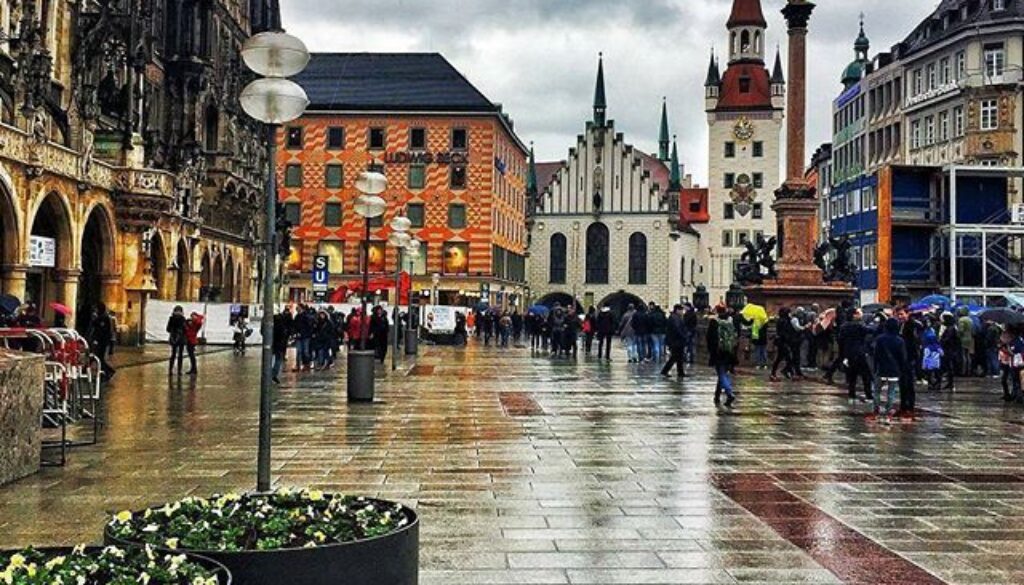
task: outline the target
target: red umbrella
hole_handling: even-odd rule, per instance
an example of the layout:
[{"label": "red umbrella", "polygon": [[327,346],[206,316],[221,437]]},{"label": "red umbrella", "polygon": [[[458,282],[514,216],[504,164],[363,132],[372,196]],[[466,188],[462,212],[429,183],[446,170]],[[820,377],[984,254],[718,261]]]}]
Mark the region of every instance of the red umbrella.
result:
[{"label": "red umbrella", "polygon": [[55,312],[65,316],[66,317],[72,315],[72,310],[68,307],[60,303],[55,302],[51,302],[50,306]]}]

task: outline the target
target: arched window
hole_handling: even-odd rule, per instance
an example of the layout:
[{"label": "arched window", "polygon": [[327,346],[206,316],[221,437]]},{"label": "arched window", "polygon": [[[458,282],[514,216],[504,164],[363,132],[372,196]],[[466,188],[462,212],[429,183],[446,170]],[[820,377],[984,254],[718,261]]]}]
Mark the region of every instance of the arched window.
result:
[{"label": "arched window", "polygon": [[686,261],[685,257],[682,257],[680,263],[680,284],[685,285],[686,281]]},{"label": "arched window", "polygon": [[211,152],[215,152],[219,150],[219,113],[215,106],[211,104],[206,110],[204,123],[205,141],[205,150]]},{"label": "arched window", "polygon": [[749,53],[751,49],[750,44],[750,33],[747,29],[741,32],[741,38],[740,45],[742,53]]},{"label": "arched window", "polygon": [[591,284],[607,284],[609,280],[609,229],[602,223],[594,223],[587,229],[586,238],[586,283]]},{"label": "arched window", "polygon": [[629,284],[634,285],[642,285],[647,284],[647,238],[643,233],[637,232],[630,236],[629,243]]},{"label": "arched window", "polygon": [[754,51],[759,54],[763,52],[762,37],[760,31],[756,31],[754,35]]},{"label": "arched window", "polygon": [[551,236],[550,245],[549,280],[551,284],[566,284],[567,262],[567,239],[562,233],[556,233]]}]

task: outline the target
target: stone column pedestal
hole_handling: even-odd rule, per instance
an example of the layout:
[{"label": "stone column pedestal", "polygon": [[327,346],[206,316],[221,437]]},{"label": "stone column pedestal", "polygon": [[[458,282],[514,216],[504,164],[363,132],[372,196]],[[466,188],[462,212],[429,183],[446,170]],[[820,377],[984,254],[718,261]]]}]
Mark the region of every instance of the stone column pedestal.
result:
[{"label": "stone column pedestal", "polygon": [[42,434],[41,421],[43,402],[44,359],[42,355],[27,354],[0,349],[0,429],[4,429],[0,436],[0,485],[4,484],[37,472],[41,463]]}]

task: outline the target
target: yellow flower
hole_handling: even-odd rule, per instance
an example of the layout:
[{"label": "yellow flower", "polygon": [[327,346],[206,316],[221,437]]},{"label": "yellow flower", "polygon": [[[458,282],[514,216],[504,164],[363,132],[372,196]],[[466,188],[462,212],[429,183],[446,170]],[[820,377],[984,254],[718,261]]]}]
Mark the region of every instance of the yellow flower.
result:
[{"label": "yellow flower", "polygon": [[313,490],[308,493],[309,500],[314,501],[321,501],[324,499],[324,495],[322,491],[317,490]]},{"label": "yellow flower", "polygon": [[24,566],[26,560],[24,556],[16,553],[10,557],[9,566],[11,568],[20,568]]},{"label": "yellow flower", "polygon": [[319,531],[318,531],[314,533],[314,538],[315,538],[317,542],[325,542],[327,537],[326,536],[323,532]]},{"label": "yellow flower", "polygon": [[64,556],[59,556],[52,559],[45,563],[46,569],[51,569],[64,563],[66,559]]},{"label": "yellow flower", "polygon": [[170,549],[177,549],[179,544],[179,539],[177,538],[170,538],[165,541],[165,545]]},{"label": "yellow flower", "polygon": [[123,524],[131,521],[132,517],[132,513],[126,510],[120,512],[116,514],[115,519],[118,522]]},{"label": "yellow flower", "polygon": [[26,568],[27,575],[30,577],[35,577],[37,573],[37,567],[35,563],[30,563]]}]

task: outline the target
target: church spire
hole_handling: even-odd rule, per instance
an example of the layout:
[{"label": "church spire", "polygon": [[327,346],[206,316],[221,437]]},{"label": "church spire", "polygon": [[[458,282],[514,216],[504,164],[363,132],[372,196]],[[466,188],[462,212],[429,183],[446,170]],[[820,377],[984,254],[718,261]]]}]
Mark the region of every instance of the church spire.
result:
[{"label": "church spire", "polygon": [[659,139],[659,159],[664,162],[669,161],[669,130],[666,98],[663,97]]},{"label": "church spire", "polygon": [[682,190],[682,180],[681,171],[676,140],[676,136],[673,136],[671,157],[670,170],[671,171],[669,187],[669,192],[678,192]]},{"label": "church spire", "polygon": [[773,72],[771,78],[771,83],[774,85],[781,85],[785,84],[785,78],[782,65],[781,52],[778,47],[777,50]]},{"label": "church spire", "polygon": [[603,63],[603,53],[599,53],[599,64],[595,89],[593,109],[594,109],[594,123],[598,126],[605,126],[606,122],[606,116],[607,104],[605,90]]},{"label": "church spire", "polygon": [[718,86],[721,80],[720,75],[719,66],[714,53],[714,49],[712,49],[705,85],[707,87]]},{"label": "church spire", "polygon": [[536,201],[538,194],[538,184],[534,148],[532,141],[530,144],[529,161],[527,181],[527,197],[531,202]]}]

